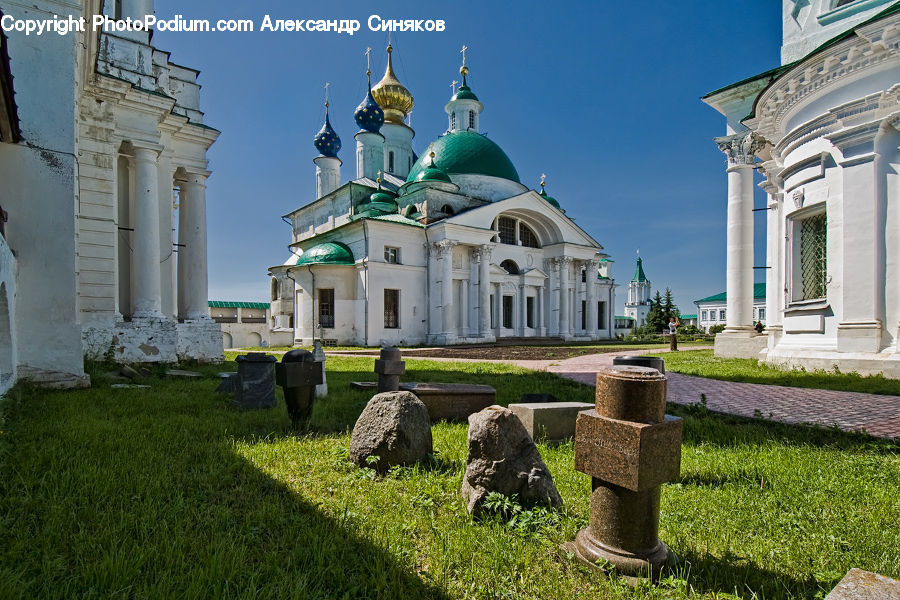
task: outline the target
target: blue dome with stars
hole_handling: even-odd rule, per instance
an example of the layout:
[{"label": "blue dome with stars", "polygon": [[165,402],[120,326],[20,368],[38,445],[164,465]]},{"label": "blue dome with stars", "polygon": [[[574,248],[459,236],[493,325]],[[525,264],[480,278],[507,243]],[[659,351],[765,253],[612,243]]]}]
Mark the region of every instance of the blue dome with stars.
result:
[{"label": "blue dome with stars", "polygon": [[338,135],[331,126],[327,110],[326,111],[326,116],[324,125],[314,138],[314,144],[316,148],[323,156],[330,157],[337,157],[338,152],[342,146],[341,141]]},{"label": "blue dome with stars", "polygon": [[354,120],[361,129],[367,131],[374,133],[378,133],[385,120],[384,111],[375,100],[372,94],[370,87],[365,98],[356,109],[354,116]]}]

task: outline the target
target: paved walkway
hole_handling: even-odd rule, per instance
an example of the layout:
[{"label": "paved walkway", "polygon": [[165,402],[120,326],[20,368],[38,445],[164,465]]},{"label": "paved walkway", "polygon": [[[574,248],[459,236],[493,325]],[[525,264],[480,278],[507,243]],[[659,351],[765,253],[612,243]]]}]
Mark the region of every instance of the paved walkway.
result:
[{"label": "paved walkway", "polygon": [[[668,401],[683,405],[699,403],[704,393],[709,410],[746,417],[758,417],[790,424],[812,423],[827,426],[835,425],[844,430],[853,431],[863,430],[876,437],[900,439],[900,396],[893,396],[723,381],[669,372],[667,389]],[[422,357],[423,360],[458,362],[494,362],[510,364],[530,369],[546,371],[593,386],[599,368],[612,365],[613,358],[618,355],[637,353],[630,351],[587,355],[561,360],[492,360]]]}]

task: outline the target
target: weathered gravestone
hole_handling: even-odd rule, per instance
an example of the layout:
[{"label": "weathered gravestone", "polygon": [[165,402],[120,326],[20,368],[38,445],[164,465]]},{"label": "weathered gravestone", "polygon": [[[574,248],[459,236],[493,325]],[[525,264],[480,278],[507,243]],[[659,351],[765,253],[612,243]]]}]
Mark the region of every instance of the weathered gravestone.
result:
[{"label": "weathered gravestone", "polygon": [[275,357],[259,352],[251,352],[245,355],[241,355],[236,358],[238,369],[234,389],[235,393],[234,402],[239,408],[250,410],[255,409],[271,408],[276,406],[274,373],[272,365],[276,361]]},{"label": "weathered gravestone", "polygon": [[562,507],[562,500],[553,482],[552,476],[542,459],[533,441],[519,419],[509,410],[500,406],[491,406],[469,417],[467,465],[461,489],[469,513],[479,513],[487,495],[492,492],[498,492],[507,496],[517,495],[523,502],[536,501],[556,507]]},{"label": "weathered gravestone", "polygon": [[315,397],[316,386],[322,382],[322,376],[321,363],[315,362],[313,353],[298,348],[285,353],[281,363],[276,364],[275,369],[276,382],[282,387],[287,409],[294,427],[307,422],[310,417]]},{"label": "weathered gravestone", "polygon": [[646,367],[653,368],[659,371],[660,373],[665,374],[664,360],[660,357],[648,356],[639,356],[628,355],[624,356],[617,356],[613,358],[613,365],[625,365]]},{"label": "weathered gravestone", "polygon": [[417,397],[408,391],[378,393],[372,397],[357,420],[352,433],[349,453],[351,462],[363,467],[370,467],[382,474],[394,465],[408,465],[427,460],[433,451],[431,425],[426,408]]},{"label": "weathered gravestone", "polygon": [[578,402],[550,402],[548,403],[532,403],[510,404],[508,408],[518,417],[533,440],[540,440],[548,442],[561,442],[574,436],[576,420],[579,412],[591,409],[593,404]]},{"label": "weathered gravestone", "polygon": [[480,411],[496,403],[496,389],[490,386],[478,384],[437,383],[412,383],[401,385],[401,389],[411,391],[424,403],[427,408],[432,421],[443,420],[463,420]]},{"label": "weathered gravestone", "polygon": [[850,570],[832,591],[826,596],[825,600],[900,600],[900,581],[885,577],[878,574],[854,568]]},{"label": "weathered gravestone", "polygon": [[376,359],[374,370],[378,375],[377,392],[398,391],[400,376],[405,373],[405,362],[401,360],[401,354],[400,350],[394,347],[386,347],[381,349],[380,354],[380,358]]},{"label": "weathered gravestone", "polygon": [[315,387],[315,398],[323,398],[327,396],[328,390],[326,379],[325,366],[326,357],[320,340],[315,340],[312,353],[314,362],[315,362],[319,365],[322,375],[322,382]]},{"label": "weathered gravestone", "polygon": [[682,419],[665,415],[666,397],[666,377],[654,368],[630,366],[612,366],[598,372],[595,409],[579,413],[576,424],[575,447],[575,469],[592,477],[589,526],[578,533],[571,548],[580,560],[592,566],[612,565],[619,574],[635,577],[656,577],[669,560],[668,548],[658,538],[660,484],[678,477],[680,470]]}]

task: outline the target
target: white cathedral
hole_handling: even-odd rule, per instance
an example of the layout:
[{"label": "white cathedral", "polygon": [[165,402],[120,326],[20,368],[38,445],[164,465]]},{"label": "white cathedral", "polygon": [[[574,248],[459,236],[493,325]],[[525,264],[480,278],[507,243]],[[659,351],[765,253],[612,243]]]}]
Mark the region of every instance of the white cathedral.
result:
[{"label": "white cathedral", "polygon": [[[716,338],[716,355],[759,358],[773,364],[874,373],[900,379],[900,3],[895,0],[783,0],[782,65],[706,95],[703,100],[726,117],[726,136],[715,139],[727,159],[727,329]],[[752,328],[754,285],[753,242],[755,209],[764,211],[766,227],[766,334],[758,337]],[[753,209],[754,170],[762,174],[761,188],[768,194],[766,206]]]},{"label": "white cathedral", "polygon": [[386,72],[355,111],[355,177],[341,185],[340,139],[332,127],[326,105],[325,124],[315,138],[317,199],[286,215],[292,225],[291,256],[283,265],[271,267],[274,328],[293,331],[296,345],[309,345],[312,341],[369,346],[388,344],[447,344],[494,341],[500,338],[533,337],[593,340],[614,338],[614,284],[609,272],[611,263],[602,246],[565,214],[558,202],[545,191],[543,179],[540,193],[525,186],[510,159],[498,145],[479,130],[484,106],[468,84],[464,53],[461,84],[443,108],[449,118],[447,131],[435,139],[419,157],[412,149],[414,130],[405,122],[413,106],[413,95],[397,78],[392,68],[392,46],[388,46]]}]

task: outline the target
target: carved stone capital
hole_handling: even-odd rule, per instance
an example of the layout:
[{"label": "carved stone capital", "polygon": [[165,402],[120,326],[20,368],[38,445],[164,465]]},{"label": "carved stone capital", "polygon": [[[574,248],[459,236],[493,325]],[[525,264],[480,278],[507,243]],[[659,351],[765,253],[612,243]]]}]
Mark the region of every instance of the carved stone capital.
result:
[{"label": "carved stone capital", "polygon": [[453,247],[459,243],[453,240],[446,239],[432,243],[432,248],[436,255],[443,259],[451,256]]},{"label": "carved stone capital", "polygon": [[479,263],[483,260],[490,262],[492,255],[494,247],[491,245],[481,245],[472,248],[472,257],[474,261]]},{"label": "carved stone capital", "polygon": [[714,138],[714,140],[720,149],[727,157],[729,166],[742,165],[753,165],[758,152],[765,147],[766,141],[758,134],[750,130],[740,133]]}]

